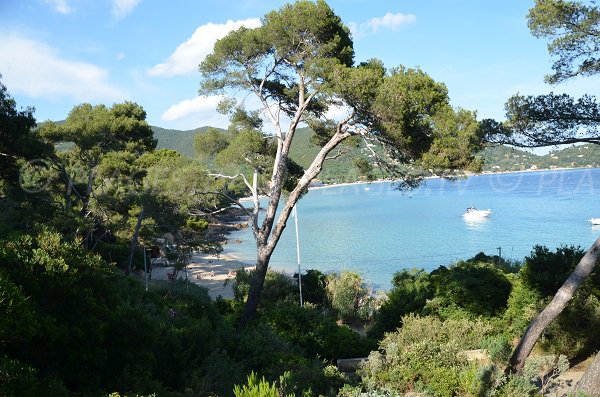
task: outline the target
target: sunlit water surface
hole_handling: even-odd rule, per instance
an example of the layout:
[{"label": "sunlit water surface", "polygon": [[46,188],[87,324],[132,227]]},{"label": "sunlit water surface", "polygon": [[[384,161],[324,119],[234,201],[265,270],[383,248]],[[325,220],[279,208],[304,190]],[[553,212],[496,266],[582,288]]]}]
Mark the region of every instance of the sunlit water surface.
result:
[{"label": "sunlit water surface", "polygon": [[[455,261],[469,258],[480,252],[496,256],[500,251],[503,258],[521,260],[530,253],[533,246],[539,244],[554,248],[562,244],[579,245],[586,250],[600,235],[600,227],[591,225],[588,219],[600,216],[600,169],[573,170],[481,175],[455,181],[430,179],[417,189],[406,192],[399,192],[388,182],[335,187],[311,190],[298,204],[301,265],[303,269],[317,269],[328,272],[348,269],[358,271],[375,288],[389,288],[393,273],[405,268],[418,267],[430,271],[441,265],[447,265]],[[271,261],[271,267],[289,272],[297,270],[296,239],[293,218],[291,218]],[[256,247],[249,229],[231,234],[227,251],[246,261],[251,262],[256,259]],[[490,217],[477,221],[466,221],[462,215],[469,206],[492,210]]]}]

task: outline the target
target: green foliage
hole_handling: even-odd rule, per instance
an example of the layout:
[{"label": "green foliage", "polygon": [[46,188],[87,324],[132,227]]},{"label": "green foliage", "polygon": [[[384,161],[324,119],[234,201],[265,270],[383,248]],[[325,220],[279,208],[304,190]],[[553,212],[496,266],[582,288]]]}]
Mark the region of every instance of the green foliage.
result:
[{"label": "green foliage", "polygon": [[197,217],[194,217],[186,219],[185,226],[198,232],[203,232],[207,230],[209,225],[208,221],[205,219]]},{"label": "green foliage", "polygon": [[[248,376],[247,385],[241,386],[237,384],[234,388],[234,393],[235,397],[279,397],[284,395],[283,386],[278,387],[275,383],[272,384],[265,380],[265,378],[258,379],[258,376],[253,372]],[[294,394],[289,394],[285,397],[292,397]]]},{"label": "green foliage", "polygon": [[409,313],[420,313],[425,306],[428,299],[433,297],[433,288],[431,284],[429,275],[423,269],[409,269],[395,273],[392,282],[392,288],[387,294],[387,298],[383,303],[375,315],[375,321],[372,327],[369,331],[369,335],[377,339],[382,338],[385,332],[389,332],[394,330],[402,325],[402,318]]},{"label": "green foliage", "polygon": [[374,175],[372,173],[373,169],[373,165],[367,160],[363,158],[357,158],[353,160],[353,164],[357,169],[360,176],[365,178],[370,181],[375,179]]},{"label": "green foliage", "polygon": [[304,302],[313,304],[319,307],[326,305],[326,290],[327,276],[318,270],[314,269],[309,269],[302,276],[302,288],[303,300]]},{"label": "green foliage", "polygon": [[373,307],[373,300],[369,293],[370,292],[360,276],[356,272],[344,271],[339,274],[332,274],[327,277],[327,284],[326,288],[331,306],[336,312],[339,319],[346,321],[366,320],[372,316]]},{"label": "green foliage", "polygon": [[[0,395],[7,397],[30,396],[41,394],[42,386],[37,376],[37,371],[31,367],[9,357],[0,355]],[[45,395],[52,395],[51,392]]]},{"label": "green foliage", "polygon": [[600,10],[593,1],[590,6],[578,1],[544,0],[536,0],[535,5],[528,13],[528,25],[533,35],[538,38],[543,37],[550,38],[552,42],[548,43],[548,51],[556,59],[552,67],[555,73],[545,78],[551,83],[558,83],[576,76],[589,76],[600,72],[600,64],[596,56],[600,43]]},{"label": "green foliage", "polygon": [[[111,391],[143,393],[161,392],[168,388],[181,390],[187,382],[188,367],[212,351],[217,314],[204,290],[192,298],[189,291],[198,291],[197,287],[189,286],[182,290],[175,288],[170,292],[171,300],[167,302],[162,298],[164,294],[145,293],[140,283],[117,274],[96,256],[89,255],[81,247],[79,242],[64,241],[57,233],[43,229],[38,235],[17,237],[3,241],[0,247],[0,279],[2,295],[11,299],[2,303],[3,318],[12,329],[3,329],[0,341],[0,357],[4,357],[0,372],[7,381],[3,384],[8,395],[13,385],[51,385],[53,390],[87,395]],[[170,320],[168,307],[173,307],[180,316]],[[17,374],[11,369],[20,369]]]},{"label": "green foliage", "polygon": [[215,154],[220,152],[229,146],[231,138],[231,135],[215,128],[210,128],[203,133],[196,133],[194,140],[194,147],[195,151],[199,157],[206,161],[214,159]]},{"label": "green foliage", "polygon": [[[299,302],[297,282],[287,275],[279,272],[269,271],[266,276],[263,292],[262,305],[267,306],[281,301],[290,302]],[[250,285],[255,270],[248,271],[244,269],[239,269],[236,273],[236,277],[233,285],[234,297],[236,301],[243,302],[246,300]]]},{"label": "green foliage", "polygon": [[577,359],[586,357],[595,353],[600,345],[600,336],[597,331],[600,326],[600,300],[597,294],[591,293],[592,282],[588,281],[581,287],[567,307],[559,316],[548,328],[540,344],[544,350],[557,355],[563,355],[570,359]]},{"label": "green foliage", "polygon": [[520,338],[534,317],[538,314],[542,307],[542,298],[538,292],[525,286],[521,278],[515,278],[513,281],[513,287],[507,302],[507,308],[502,317],[506,335],[512,339]]},{"label": "green foliage", "polygon": [[430,278],[434,291],[435,299],[427,304],[427,310],[443,316],[449,316],[454,308],[476,316],[492,316],[500,314],[506,307],[512,286],[510,282],[504,274],[493,265],[485,263],[463,262],[458,262],[447,268],[442,266],[430,273]]},{"label": "green foliage", "polygon": [[0,154],[0,183],[7,182],[13,186],[17,186],[19,181],[18,168],[20,159],[40,159],[52,153],[52,148],[41,141],[36,133],[33,129],[36,125],[36,121],[33,114],[34,108],[27,108],[22,110],[18,110],[15,100],[11,97],[5,85],[0,82],[0,124],[2,127],[0,130]]},{"label": "green foliage", "polygon": [[568,246],[559,246],[554,253],[544,246],[535,245],[530,255],[526,257],[521,277],[527,286],[539,292],[542,296],[546,297],[553,296],[570,274],[585,253],[580,247]]},{"label": "green foliage", "polygon": [[415,390],[436,396],[479,395],[483,382],[478,377],[477,365],[466,358],[462,351],[481,348],[484,340],[493,334],[493,326],[481,320],[455,319],[441,320],[432,316],[422,317],[409,315],[403,318],[403,327],[396,332],[387,334],[380,344],[380,352],[372,352],[362,371],[362,380],[368,390],[392,390],[403,393]]},{"label": "green foliage", "polygon": [[499,394],[503,396],[513,397],[531,395],[539,389],[544,396],[549,386],[559,383],[556,378],[563,373],[569,368],[569,362],[565,356],[543,355],[529,356],[525,363],[523,373],[518,375],[515,374],[509,375],[505,382],[499,388]]},{"label": "green foliage", "polygon": [[365,357],[376,347],[372,341],[360,336],[355,332],[344,326],[338,326],[333,318],[324,315],[320,309],[284,303],[279,303],[270,307],[262,314],[261,319],[271,325],[281,338],[302,351],[304,356],[324,360],[331,362],[339,358]]}]

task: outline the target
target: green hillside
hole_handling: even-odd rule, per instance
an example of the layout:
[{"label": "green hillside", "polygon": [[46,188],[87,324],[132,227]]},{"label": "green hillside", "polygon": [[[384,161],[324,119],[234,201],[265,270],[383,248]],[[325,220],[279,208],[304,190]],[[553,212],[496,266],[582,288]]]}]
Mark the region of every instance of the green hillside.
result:
[{"label": "green hillside", "polygon": [[487,148],[480,154],[484,160],[484,171],[493,172],[562,168],[579,168],[584,167],[595,168],[600,167],[600,147],[596,145],[576,145],[562,149],[552,151],[546,155],[539,156],[524,150],[514,148],[505,146],[497,146]]},{"label": "green hillside", "polygon": [[[506,146],[494,146],[486,148],[479,154],[484,160],[483,172],[498,172],[561,168],[590,167],[600,167],[600,147],[596,145],[579,145],[553,151],[546,155],[540,156],[524,150]],[[350,147],[346,146],[342,148],[343,153],[334,159],[326,160],[322,172],[319,176],[320,180],[326,183],[352,182],[360,179],[352,160],[361,155],[361,149],[357,147]],[[169,129],[151,126],[158,141],[157,148],[173,149],[188,157],[195,157],[194,146],[194,136],[198,133],[205,133],[210,127],[202,127],[198,129],[185,131]],[[308,167],[320,148],[312,143],[310,139],[312,132],[309,128],[298,128],[291,150],[290,157],[304,168]]]},{"label": "green hillside", "polygon": [[158,140],[157,149],[173,149],[185,156],[195,158],[194,145],[194,137],[197,132],[205,132],[209,127],[203,127],[193,130],[183,130],[165,129],[160,127],[152,126],[152,129],[154,133],[154,137]]},{"label": "green hillside", "polygon": [[[193,130],[187,130],[183,131],[152,126],[154,133],[154,137],[158,140],[157,149],[172,149],[177,151],[183,155],[189,157],[195,157],[194,146],[194,138],[197,133],[204,133],[211,127],[203,127]],[[354,181],[358,179],[355,167],[352,164],[352,158],[356,156],[358,149],[354,148],[348,153],[340,156],[333,160],[327,160],[320,176],[321,180],[329,182],[339,182]],[[318,152],[319,147],[310,142],[310,138],[312,131],[308,128],[301,128],[297,130],[291,150],[291,158],[305,168],[309,166],[312,160]]]}]

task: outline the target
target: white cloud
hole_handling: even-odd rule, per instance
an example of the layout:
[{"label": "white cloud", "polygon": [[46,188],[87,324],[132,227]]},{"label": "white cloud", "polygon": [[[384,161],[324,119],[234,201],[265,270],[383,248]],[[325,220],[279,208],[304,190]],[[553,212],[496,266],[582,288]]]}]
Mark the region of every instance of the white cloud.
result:
[{"label": "white cloud", "polygon": [[416,16],[412,14],[403,14],[401,13],[393,14],[389,12],[381,18],[373,18],[368,21],[367,24],[372,30],[374,32],[378,31],[381,28],[387,28],[393,30],[397,30],[400,26],[412,23],[416,21]]},{"label": "white cloud", "polygon": [[68,14],[72,12],[73,12],[73,8],[68,4],[68,0],[46,0],[47,3],[53,6],[55,12],[63,14]]},{"label": "white cloud", "polygon": [[123,19],[125,16],[129,15],[140,2],[142,0],[112,0],[112,8],[111,12],[114,19],[117,20]]},{"label": "white cloud", "polygon": [[255,18],[250,19],[234,21],[229,20],[224,24],[215,24],[211,23],[198,27],[191,37],[181,44],[175,50],[164,63],[157,64],[148,71],[148,74],[154,76],[170,76],[186,74],[195,72],[198,66],[207,55],[212,52],[214,44],[217,40],[223,37],[228,33],[243,26],[250,28],[255,28],[261,25],[260,19]]},{"label": "white cloud", "polygon": [[340,121],[347,117],[350,113],[351,109],[349,107],[345,106],[341,106],[333,105],[334,106],[330,106],[325,114],[326,119],[331,119],[336,121]]},{"label": "white cloud", "polygon": [[11,34],[0,33],[0,53],[5,54],[0,59],[0,70],[3,76],[3,81],[11,91],[33,97],[43,98],[70,97],[79,101],[110,100],[119,100],[125,97],[124,93],[107,82],[108,75],[107,71],[95,65],[88,63],[62,59],[56,50],[47,45],[31,39]]},{"label": "white cloud", "polygon": [[393,14],[389,12],[382,17],[374,17],[365,22],[359,24],[354,22],[348,24],[354,38],[357,38],[365,36],[370,33],[375,33],[382,29],[398,30],[401,26],[413,23],[417,20],[415,14],[405,14],[401,13]]},{"label": "white cloud", "polygon": [[226,127],[228,123],[227,117],[218,113],[215,109],[223,97],[219,95],[213,96],[201,96],[191,99],[186,99],[170,107],[162,114],[161,119],[164,121],[174,121],[188,118],[194,120],[194,125],[198,127],[208,125],[215,127]]}]

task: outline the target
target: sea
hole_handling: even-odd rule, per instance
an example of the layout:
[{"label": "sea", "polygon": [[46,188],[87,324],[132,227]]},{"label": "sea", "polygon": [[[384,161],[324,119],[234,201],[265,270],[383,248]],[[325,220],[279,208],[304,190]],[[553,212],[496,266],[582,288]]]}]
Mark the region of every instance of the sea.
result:
[{"label": "sea", "polygon": [[[427,179],[416,189],[401,192],[393,182],[361,183],[310,190],[297,204],[298,236],[295,229],[295,218],[290,219],[270,263],[271,268],[289,273],[314,269],[327,273],[349,270],[358,272],[372,289],[385,290],[390,288],[393,274],[406,268],[421,268],[428,271],[470,258],[480,252],[522,262],[536,244],[554,249],[560,245],[579,246],[586,251],[600,235],[600,226],[594,226],[589,222],[590,218],[600,217],[600,168],[527,172],[483,174],[455,180]],[[230,234],[226,253],[250,264],[256,259],[256,246],[251,232],[249,228]],[[478,220],[466,220],[463,215],[468,207],[492,210],[491,216]],[[301,260],[298,266],[297,241]]]}]

